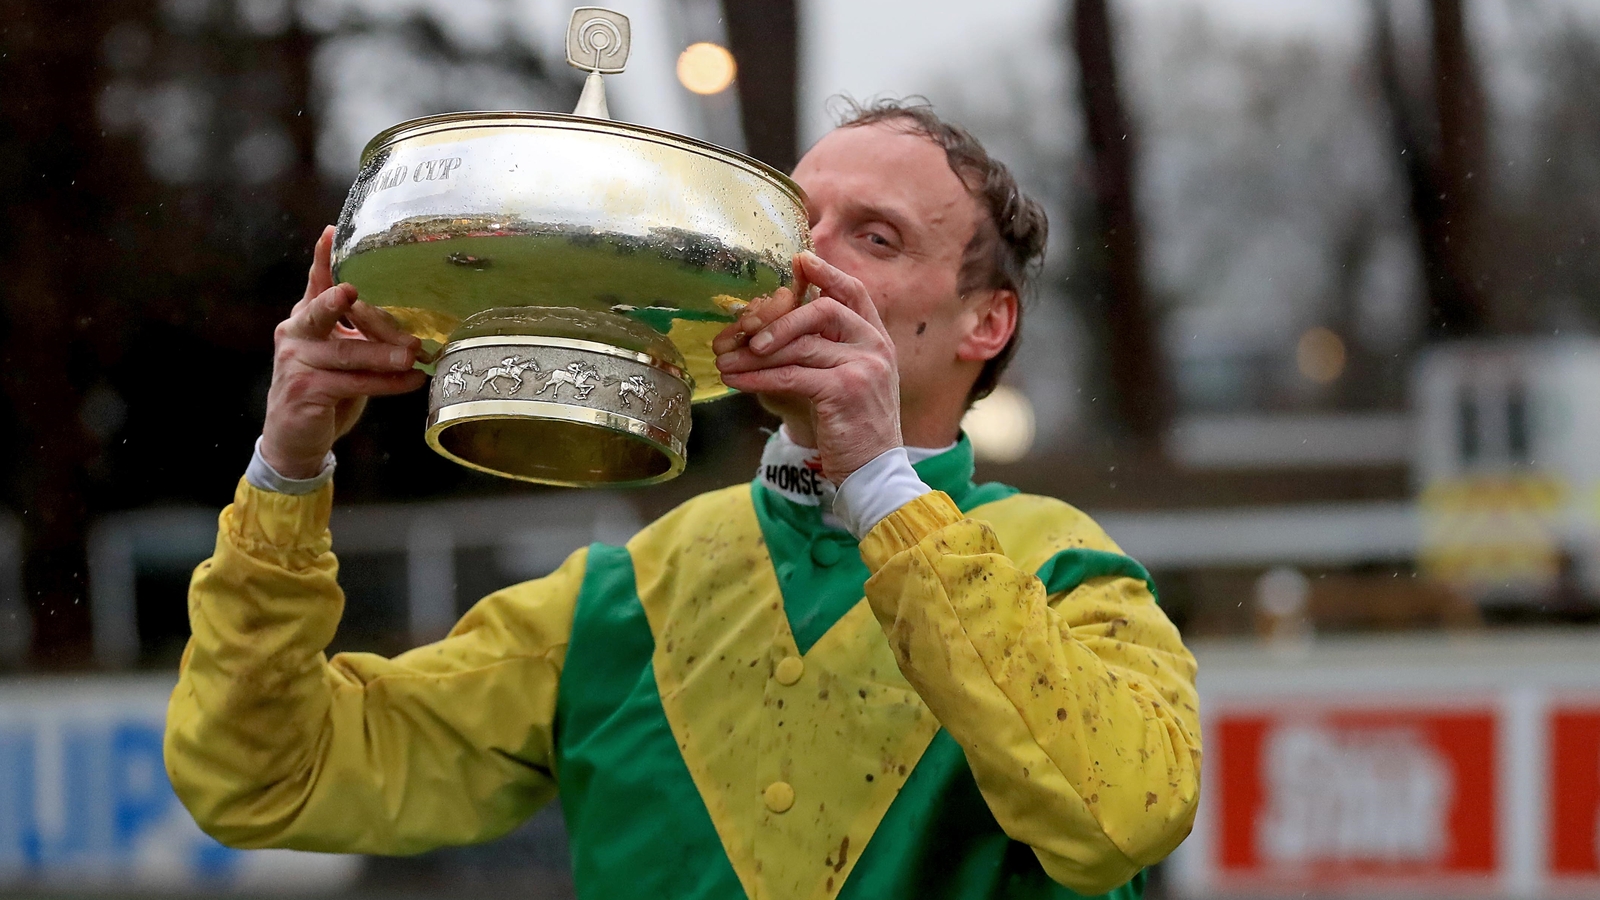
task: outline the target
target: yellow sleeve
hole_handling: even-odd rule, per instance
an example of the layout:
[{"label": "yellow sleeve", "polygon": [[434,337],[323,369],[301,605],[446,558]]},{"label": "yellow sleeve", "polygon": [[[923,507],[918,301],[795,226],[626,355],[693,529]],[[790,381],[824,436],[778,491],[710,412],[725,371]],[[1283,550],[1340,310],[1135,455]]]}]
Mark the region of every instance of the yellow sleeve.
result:
[{"label": "yellow sleeve", "polygon": [[991,527],[963,516],[945,494],[932,491],[883,520],[862,543],[862,555],[873,573],[865,591],[907,679],[963,749],[986,802],[1008,835],[1031,846],[1053,880],[1088,896],[1111,890],[1176,848],[1192,827],[1199,788],[1200,745],[1194,660],[1142,581],[1122,577],[1094,578],[1064,596],[1047,597],[1041,581],[1008,559]]},{"label": "yellow sleeve", "polygon": [[188,601],[192,632],[168,713],[165,742],[167,772],[178,795],[204,831],[230,846],[396,854],[488,839],[509,831],[553,796],[552,739],[557,687],[587,555],[580,549],[553,575],[490,595],[475,606],[444,640],[393,658],[353,653],[325,658],[344,605],[327,525],[333,487],[302,497],[259,491],[241,480],[233,504],[222,512],[215,554],[194,572]]}]

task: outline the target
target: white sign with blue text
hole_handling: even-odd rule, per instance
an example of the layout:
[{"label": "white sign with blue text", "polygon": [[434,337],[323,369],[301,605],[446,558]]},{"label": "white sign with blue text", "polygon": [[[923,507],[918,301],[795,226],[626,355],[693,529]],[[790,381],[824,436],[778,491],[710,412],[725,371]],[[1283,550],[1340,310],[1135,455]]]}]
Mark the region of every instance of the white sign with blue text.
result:
[{"label": "white sign with blue text", "polygon": [[96,677],[0,680],[0,890],[31,885],[136,889],[272,892],[327,892],[349,885],[359,874],[361,858],[285,851],[240,851],[227,848],[200,832],[173,792],[163,765],[162,738],[166,706],[173,683],[169,678]]}]

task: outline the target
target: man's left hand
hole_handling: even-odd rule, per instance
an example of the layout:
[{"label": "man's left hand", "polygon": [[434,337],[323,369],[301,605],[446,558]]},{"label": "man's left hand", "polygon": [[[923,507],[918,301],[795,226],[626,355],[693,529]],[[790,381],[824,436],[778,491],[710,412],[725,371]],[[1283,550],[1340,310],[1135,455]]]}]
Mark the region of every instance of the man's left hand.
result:
[{"label": "man's left hand", "polygon": [[815,285],[821,290],[818,299],[801,305],[800,294],[786,290],[752,304],[740,321],[724,330],[713,343],[717,366],[726,385],[745,392],[779,394],[802,398],[810,403],[815,440],[825,476],[836,485],[884,451],[902,446],[898,370],[895,348],[863,283],[809,252],[795,257],[796,281]]}]

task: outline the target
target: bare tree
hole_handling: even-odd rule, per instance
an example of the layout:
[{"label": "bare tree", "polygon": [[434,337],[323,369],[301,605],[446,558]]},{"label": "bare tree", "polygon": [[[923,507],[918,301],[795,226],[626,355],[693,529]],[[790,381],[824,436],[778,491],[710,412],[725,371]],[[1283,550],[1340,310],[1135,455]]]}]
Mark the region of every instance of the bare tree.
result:
[{"label": "bare tree", "polygon": [[793,170],[798,157],[797,102],[798,15],[795,0],[722,0],[728,37],[739,68],[737,83],[746,144],[750,154],[786,172]]},{"label": "bare tree", "polygon": [[1551,332],[1593,332],[1600,327],[1600,234],[1600,112],[1593,100],[1600,92],[1600,33],[1570,13],[1546,21],[1534,49],[1544,90],[1520,134],[1529,143],[1525,158],[1530,163],[1496,184],[1498,220],[1497,240],[1491,245],[1497,285],[1497,315],[1513,319],[1513,328]]},{"label": "bare tree", "polygon": [[1404,85],[1388,0],[1373,0],[1374,52],[1382,94],[1388,107],[1394,144],[1400,154],[1407,182],[1410,209],[1423,266],[1432,336],[1459,337],[1481,333],[1493,325],[1481,246],[1483,226],[1482,204],[1487,180],[1485,138],[1485,99],[1473,60],[1462,0],[1430,0],[1431,101],[1412,97]]},{"label": "bare tree", "polygon": [[1144,273],[1142,239],[1137,206],[1136,163],[1137,140],[1118,87],[1115,39],[1107,0],[1074,0],[1072,29],[1092,186],[1093,227],[1081,240],[1088,251],[1083,273],[1107,332],[1103,352],[1118,422],[1142,450],[1158,454],[1172,411],[1170,389]]},{"label": "bare tree", "polygon": [[102,272],[102,243],[92,234],[105,202],[119,192],[114,170],[103,164],[97,125],[83,110],[92,108],[98,86],[98,40],[116,9],[114,4],[56,4],[39,0],[8,0],[0,10],[7,27],[0,31],[0,51],[7,89],[0,94],[0,155],[4,155],[4,227],[0,229],[4,338],[0,348],[0,378],[9,407],[14,477],[6,492],[20,512],[24,530],[24,592],[33,617],[35,658],[43,663],[68,664],[87,658],[89,630],[85,570],[88,511],[85,472],[91,440],[80,419],[85,301]]}]

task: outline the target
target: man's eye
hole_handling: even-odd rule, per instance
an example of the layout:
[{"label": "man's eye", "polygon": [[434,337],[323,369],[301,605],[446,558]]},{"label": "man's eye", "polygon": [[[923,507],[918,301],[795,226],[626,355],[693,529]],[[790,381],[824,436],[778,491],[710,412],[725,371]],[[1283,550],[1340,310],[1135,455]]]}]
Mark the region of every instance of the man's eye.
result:
[{"label": "man's eye", "polygon": [[881,246],[887,247],[891,246],[890,242],[883,236],[877,233],[868,233],[867,238],[868,236],[869,241]]}]

